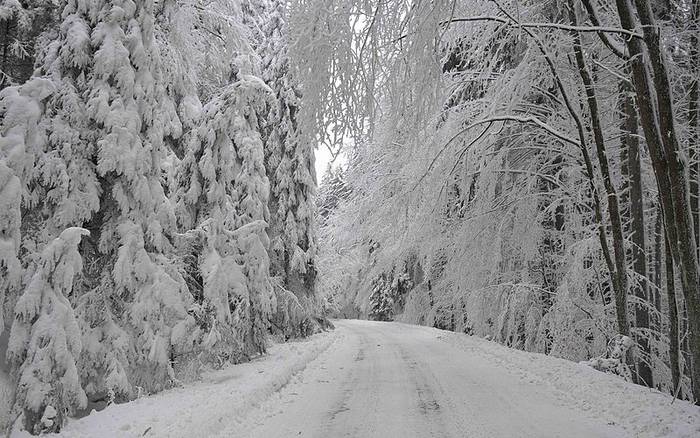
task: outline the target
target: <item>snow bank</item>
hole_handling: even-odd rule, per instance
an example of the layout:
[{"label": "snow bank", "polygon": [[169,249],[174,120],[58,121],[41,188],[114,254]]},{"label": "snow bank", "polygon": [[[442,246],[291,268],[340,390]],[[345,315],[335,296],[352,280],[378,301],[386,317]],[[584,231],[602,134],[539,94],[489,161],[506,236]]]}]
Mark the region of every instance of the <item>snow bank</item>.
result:
[{"label": "snow bank", "polygon": [[306,340],[274,345],[269,349],[268,355],[247,363],[235,365],[219,371],[207,373],[200,382],[138,399],[128,403],[110,406],[99,412],[94,412],[82,419],[70,421],[58,436],[75,438],[114,437],[126,438],[133,437],[202,437],[211,436],[243,418],[273,393],[288,383],[293,376],[301,371],[338,338],[336,332],[324,332]]},{"label": "snow bank", "polygon": [[433,331],[438,339],[460,349],[481,357],[493,364],[506,369],[524,381],[550,387],[556,393],[563,404],[586,412],[591,416],[600,418],[611,424],[619,425],[638,438],[662,437],[667,438],[700,438],[700,407],[685,401],[675,400],[668,394],[627,382],[620,377],[598,371],[585,364],[581,364],[550,356],[516,350],[473,336],[426,328]]}]

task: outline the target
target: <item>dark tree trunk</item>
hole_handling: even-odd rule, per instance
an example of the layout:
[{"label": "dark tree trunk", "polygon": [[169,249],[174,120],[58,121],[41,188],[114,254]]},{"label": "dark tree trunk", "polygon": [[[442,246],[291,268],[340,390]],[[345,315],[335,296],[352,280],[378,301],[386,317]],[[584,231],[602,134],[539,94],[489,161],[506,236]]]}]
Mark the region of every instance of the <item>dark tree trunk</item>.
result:
[{"label": "dark tree trunk", "polygon": [[[700,326],[699,265],[686,174],[675,126],[672,92],[660,40],[660,30],[656,25],[648,0],[635,0],[636,11],[642,26],[638,26],[630,0],[615,0],[622,27],[630,31],[643,30],[643,41],[635,37],[626,40],[632,61],[633,79],[639,107],[641,123],[649,149],[663,207],[665,230],[669,240],[675,266],[679,268],[680,280],[688,311],[690,348],[693,362],[700,364]],[[692,368],[693,394],[700,394],[700,365]]]},{"label": "dark tree trunk", "polygon": [[680,376],[679,349],[679,329],[678,310],[675,291],[675,284],[673,262],[671,251],[668,239],[665,239],[665,251],[666,283],[669,311],[668,310],[669,320],[669,337],[670,341],[669,348],[670,366],[672,378],[672,393],[676,394],[679,389]]},{"label": "dark tree trunk", "polygon": [[[643,329],[650,329],[650,323],[648,307],[651,303],[647,281],[647,260],[645,248],[645,231],[640,149],[638,134],[638,120],[634,100],[629,86],[623,84],[622,91],[623,131],[623,149],[625,153],[626,162],[623,168],[626,172],[626,182],[628,186],[627,197],[629,201],[629,210],[630,230],[632,234],[632,265],[640,281],[632,285],[632,292],[640,303],[634,307],[635,315],[635,327]],[[652,370],[649,363],[651,357],[650,344],[648,336],[638,334],[635,339],[640,350],[640,354],[637,358],[635,379],[636,383],[643,384],[653,388],[653,381]]]},{"label": "dark tree trunk", "polygon": [[[630,335],[627,304],[628,283],[627,279],[625,257],[626,257],[618,194],[613,184],[610,172],[602,126],[601,127],[599,108],[593,80],[586,65],[579,33],[574,33],[574,50],[579,73],[584,86],[588,106],[595,145],[601,174],[608,201],[608,217],[611,225],[613,241],[614,269],[613,279],[616,283],[615,292],[615,298],[619,333],[628,336]],[[573,25],[577,24],[573,11],[571,15]]]}]

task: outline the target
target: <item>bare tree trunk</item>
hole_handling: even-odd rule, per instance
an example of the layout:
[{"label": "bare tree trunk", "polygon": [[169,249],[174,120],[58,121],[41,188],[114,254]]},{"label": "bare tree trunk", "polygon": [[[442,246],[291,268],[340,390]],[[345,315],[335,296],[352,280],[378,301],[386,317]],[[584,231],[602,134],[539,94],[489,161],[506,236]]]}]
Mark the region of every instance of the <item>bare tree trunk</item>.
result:
[{"label": "bare tree trunk", "polygon": [[[634,100],[632,95],[633,91],[627,84],[622,84],[623,135],[622,141],[627,161],[623,167],[627,172],[627,182],[629,187],[628,196],[630,208],[630,228],[632,235],[632,257],[634,270],[641,281],[632,286],[632,290],[637,300],[646,304],[639,304],[635,306],[635,327],[645,329],[650,329],[650,320],[647,305],[651,305],[647,280],[647,260],[645,246],[645,233],[643,195],[641,173],[640,146],[638,136],[638,123]],[[645,335],[637,335],[635,339],[641,354],[637,357],[635,381],[653,388],[653,379],[652,370],[649,364],[651,354],[649,338]]]},{"label": "bare tree trunk", "polygon": [[9,51],[11,40],[11,19],[1,20],[0,23],[4,21],[3,31],[0,35],[1,48],[0,63],[0,70],[3,75],[0,79],[0,91],[11,84],[8,79],[10,74],[9,63]]},{"label": "bare tree trunk", "polygon": [[679,330],[678,309],[676,299],[673,261],[669,241],[666,237],[665,242],[666,283],[669,311],[669,337],[670,341],[669,350],[670,364],[672,379],[672,393],[676,395],[680,381],[681,372],[679,358]]},{"label": "bare tree trunk", "polygon": [[[585,165],[584,173],[587,177],[593,200],[593,206],[601,248],[608,270],[615,297],[624,296],[626,301],[626,294],[620,292],[621,288],[609,246],[607,240],[605,223],[602,212],[602,205],[595,179],[595,170],[588,151],[586,133],[582,119],[574,107],[565,87],[558,73],[555,65],[540,39],[535,36],[526,26],[523,31],[531,37],[544,57],[556,86],[560,93],[565,106],[576,126],[580,149]],[[621,332],[626,329],[625,334],[629,333],[629,326],[626,312],[620,312],[620,307],[618,306],[618,323]],[[513,23],[518,23],[517,19],[503,9],[499,8]],[[624,321],[619,321],[621,317]]]},{"label": "bare tree trunk", "polygon": [[[693,362],[700,365],[700,315],[699,264],[685,170],[675,126],[672,96],[659,34],[648,0],[635,0],[643,34],[643,43],[637,36],[626,40],[632,61],[633,79],[639,106],[641,121],[651,156],[663,207],[666,234],[669,239],[675,266],[679,268],[681,283],[688,311],[690,348]],[[630,0],[615,0],[622,27],[630,31],[638,31],[635,16]],[[700,404],[700,366],[694,366],[692,370],[693,391]]]},{"label": "bare tree trunk", "polygon": [[[614,281],[618,284],[615,288],[615,298],[619,333],[629,336],[630,332],[628,319],[627,298],[628,285],[626,271],[624,239],[619,204],[619,199],[611,177],[604,138],[600,118],[598,102],[593,81],[585,62],[579,33],[574,33],[574,50],[579,73],[584,86],[588,106],[599,165],[608,201],[608,214],[612,230],[614,258]],[[573,24],[577,25],[575,14],[572,9],[571,20]]]},{"label": "bare tree trunk", "polygon": [[660,205],[658,205],[654,229],[654,255],[653,260],[654,284],[657,290],[661,290],[662,286],[662,269],[661,265],[662,259],[662,246],[665,239],[663,226],[663,222]]}]

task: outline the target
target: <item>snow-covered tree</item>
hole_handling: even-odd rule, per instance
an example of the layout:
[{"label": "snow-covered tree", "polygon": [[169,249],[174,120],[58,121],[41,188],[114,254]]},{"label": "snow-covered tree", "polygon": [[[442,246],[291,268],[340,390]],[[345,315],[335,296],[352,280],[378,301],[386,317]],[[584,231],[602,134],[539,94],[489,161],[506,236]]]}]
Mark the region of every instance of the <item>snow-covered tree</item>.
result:
[{"label": "snow-covered tree", "polygon": [[82,271],[82,260],[77,248],[82,236],[89,234],[84,228],[73,227],[65,230],[43,249],[35,271],[17,303],[7,354],[7,358],[17,376],[18,381],[15,409],[22,412],[25,429],[33,433],[59,431],[67,415],[86,405],[87,399],[80,382],[76,362],[82,348],[80,330],[68,298],[73,291],[74,278]]},{"label": "snow-covered tree", "polygon": [[175,200],[181,227],[187,234],[185,247],[196,267],[190,271],[201,280],[192,282],[201,286],[201,292],[193,294],[201,307],[200,321],[206,349],[220,358],[238,360],[249,354],[263,349],[271,298],[267,233],[269,184],[263,161],[263,147],[258,116],[269,105],[271,90],[257,77],[234,71],[232,84],[228,86],[204,108],[200,127],[192,133],[186,154],[177,177],[178,184]]},{"label": "snow-covered tree", "polygon": [[[434,2],[407,6],[400,2],[329,2],[306,0],[293,2],[293,62],[305,94],[299,119],[303,127],[331,133],[338,124],[352,129],[357,138],[347,172],[350,197],[322,220],[322,284],[329,293],[340,291],[365,311],[384,308],[370,281],[390,271],[396,262],[415,252],[426,269],[426,279],[409,294],[401,320],[467,330],[514,347],[580,360],[602,356],[610,339],[622,334],[637,343],[626,359],[637,382],[664,388],[683,386],[681,394],[691,389],[679,373],[679,338],[674,281],[685,292],[689,356],[700,356],[696,334],[698,300],[697,243],[697,202],[697,86],[694,73],[697,69],[697,2],[617,2],[613,9],[598,1],[556,2]],[[697,392],[700,368],[687,368]],[[663,254],[663,235],[670,239],[670,253]],[[625,225],[624,209],[634,212]],[[339,107],[346,112],[341,118],[333,116]],[[635,38],[624,38],[628,32],[642,32]],[[655,222],[643,218],[652,210]],[[665,315],[674,321],[666,328]],[[656,223],[654,233],[645,224]],[[669,336],[656,336],[667,329]]]},{"label": "snow-covered tree", "polygon": [[387,281],[386,276],[382,275],[374,280],[373,283],[372,293],[369,297],[369,316],[372,320],[381,321],[391,321],[393,316],[392,308],[394,303],[393,296],[389,281]]},{"label": "snow-covered tree", "polygon": [[370,319],[381,321],[390,321],[394,320],[395,315],[402,313],[405,302],[406,295],[413,286],[412,282],[404,265],[401,269],[393,268],[388,272],[383,273],[373,280],[372,285],[372,291],[369,297],[368,315]]},{"label": "snow-covered tree", "polygon": [[31,0],[27,1],[3,0],[0,4],[0,55],[0,89],[13,85],[21,84],[31,76],[33,70],[36,53],[43,49],[42,44],[47,42],[46,34],[53,33],[58,13],[55,3],[47,0]]},{"label": "snow-covered tree", "polygon": [[[89,271],[79,286],[88,292],[77,299],[86,348],[79,365],[86,389],[110,390],[105,383],[108,379],[118,386],[118,393],[130,392],[123,375],[149,389],[160,389],[171,379],[169,359],[163,352],[170,349],[170,329],[186,316],[183,279],[168,269],[167,255],[171,247],[167,234],[174,230],[175,218],[161,181],[162,167],[166,154],[165,138],[178,138],[182,133],[182,127],[163,79],[161,58],[154,37],[154,5],[151,1],[124,2],[119,0],[86,4],[69,0],[61,4],[62,19],[57,38],[46,48],[33,78],[28,83],[3,90],[2,105],[5,115],[2,126],[3,155],[23,185],[22,245],[32,254],[67,226],[78,225],[90,230],[91,234],[81,246]],[[159,370],[142,378],[140,373],[149,367]],[[131,334],[128,347],[120,331]],[[136,352],[127,359],[121,352],[129,350]]]},{"label": "snow-covered tree", "polygon": [[19,286],[22,270],[18,255],[20,243],[20,222],[21,188],[19,180],[4,163],[0,160],[0,304],[0,334],[4,329],[4,323],[5,311],[4,306],[6,293],[12,288]]},{"label": "snow-covered tree", "polygon": [[[279,193],[288,201],[279,217],[280,240],[289,246],[287,261],[300,276],[313,273],[314,242],[311,197],[313,190],[313,155],[309,142],[302,148],[293,133],[298,91],[287,76],[286,42],[282,35],[284,4],[277,4],[274,15],[255,18],[272,43],[264,69],[253,47],[264,41],[252,38],[237,0],[213,3],[139,0],[62,1],[50,4],[39,0],[21,3],[6,1],[0,5],[0,21],[35,31],[44,18],[29,17],[31,8],[46,7],[46,15],[61,17],[38,38],[35,69],[30,79],[16,78],[0,92],[0,288],[5,308],[23,312],[19,291],[28,290],[32,276],[42,265],[42,256],[64,230],[75,226],[90,231],[76,246],[85,267],[64,297],[77,325],[82,348],[72,350],[78,385],[91,400],[124,401],[141,393],[157,391],[176,383],[178,370],[201,359],[241,361],[263,351],[274,300],[269,276],[270,168],[266,166],[265,143],[271,131],[276,132],[276,149],[288,159]],[[22,42],[11,43],[15,31],[5,27],[5,48],[26,49]],[[59,428],[66,409],[53,405],[57,413],[44,415],[47,424],[55,415]],[[26,398],[19,398],[18,409],[28,409]],[[255,76],[268,69],[271,76],[260,79]]]},{"label": "snow-covered tree", "polygon": [[350,188],[345,178],[345,172],[343,168],[339,166],[335,168],[329,166],[323,176],[322,181],[319,187],[316,202],[317,214],[322,225],[324,220],[327,218],[337,209],[341,202],[347,201],[350,196]]},{"label": "snow-covered tree", "polygon": [[301,88],[292,71],[289,58],[289,36],[287,3],[280,0],[272,0],[268,2],[250,2],[249,9],[256,19],[252,20],[253,32],[256,50],[261,60],[261,72],[263,80],[275,92],[275,101],[269,113],[264,117],[265,166],[270,183],[270,235],[272,246],[272,275],[281,276],[283,287],[306,299],[314,296],[316,271],[315,260],[316,251],[314,213],[314,201],[316,182],[313,143],[299,131],[297,116],[302,99]]}]

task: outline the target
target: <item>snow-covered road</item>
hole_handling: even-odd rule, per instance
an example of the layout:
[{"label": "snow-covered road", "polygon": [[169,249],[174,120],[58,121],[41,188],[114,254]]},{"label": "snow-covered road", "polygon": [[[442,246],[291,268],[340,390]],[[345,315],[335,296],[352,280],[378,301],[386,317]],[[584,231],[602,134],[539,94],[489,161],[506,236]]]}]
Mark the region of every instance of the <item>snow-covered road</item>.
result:
[{"label": "snow-covered road", "polygon": [[202,382],[106,409],[70,424],[62,435],[72,437],[247,437],[264,438],[287,437],[379,437],[383,438],[436,437],[534,437],[700,437],[700,408],[679,400],[672,404],[670,396],[625,382],[616,377],[597,372],[584,365],[541,355],[517,351],[474,337],[410,325],[361,321],[338,321],[336,331],[315,336],[306,341],[274,345],[267,357],[206,375]]},{"label": "snow-covered road", "polygon": [[440,341],[438,332],[419,327],[395,324],[343,321],[337,323],[343,337],[342,345],[336,345],[307,368],[298,382],[285,388],[279,398],[272,400],[252,429],[246,431],[246,436],[259,437],[410,437],[509,437],[624,437],[626,433],[619,428],[591,418],[571,408],[564,407],[555,392],[510,373],[506,368],[495,366],[479,357]]}]

